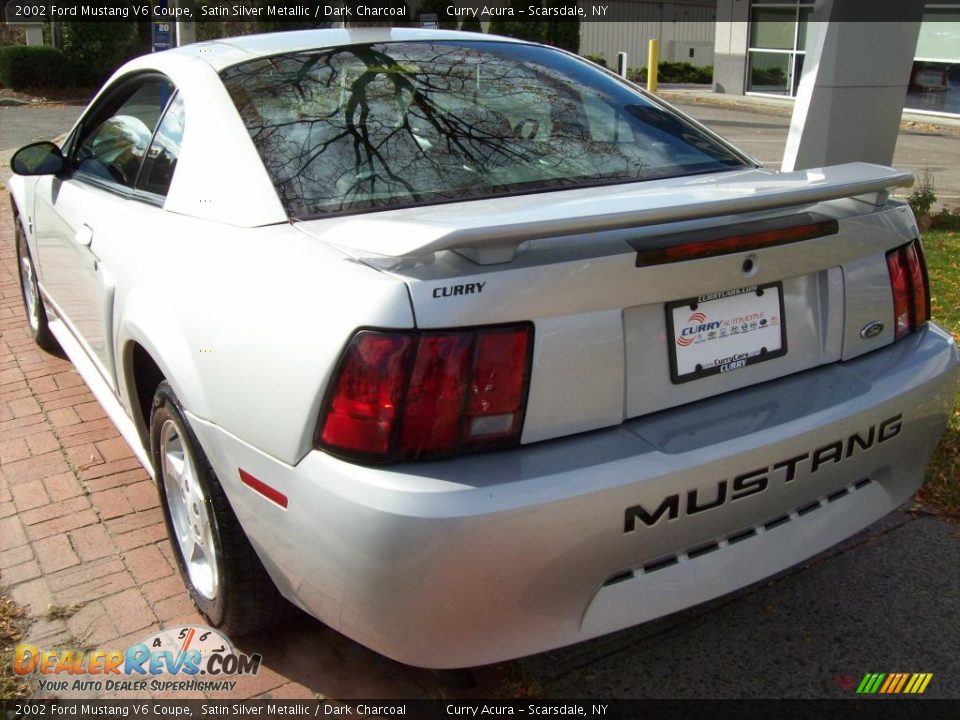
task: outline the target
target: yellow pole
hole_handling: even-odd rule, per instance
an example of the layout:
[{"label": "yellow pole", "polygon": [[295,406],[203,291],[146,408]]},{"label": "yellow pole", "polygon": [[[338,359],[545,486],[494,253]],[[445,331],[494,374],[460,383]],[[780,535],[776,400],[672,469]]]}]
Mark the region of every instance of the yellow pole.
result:
[{"label": "yellow pole", "polygon": [[658,84],[659,44],[659,39],[650,39],[648,46],[647,83],[647,90],[650,92],[657,92]]}]

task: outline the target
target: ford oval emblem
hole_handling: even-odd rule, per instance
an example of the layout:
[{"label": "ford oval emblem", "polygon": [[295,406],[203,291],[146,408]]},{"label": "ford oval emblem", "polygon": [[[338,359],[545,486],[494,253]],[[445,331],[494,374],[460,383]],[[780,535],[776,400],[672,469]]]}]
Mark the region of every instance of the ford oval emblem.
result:
[{"label": "ford oval emblem", "polygon": [[877,321],[869,323],[862,328],[860,332],[861,339],[869,339],[878,336],[884,330],[884,324]]}]

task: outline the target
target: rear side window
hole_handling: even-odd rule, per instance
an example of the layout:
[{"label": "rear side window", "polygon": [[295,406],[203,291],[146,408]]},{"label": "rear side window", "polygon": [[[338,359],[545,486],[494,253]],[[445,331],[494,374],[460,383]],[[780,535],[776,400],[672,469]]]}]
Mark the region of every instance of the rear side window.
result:
[{"label": "rear side window", "polygon": [[79,171],[94,177],[131,188],[134,184],[158,122],[173,93],[173,86],[169,81],[159,78],[152,78],[143,82],[121,103],[119,107],[82,138],[76,152],[75,161]]},{"label": "rear side window", "polygon": [[166,195],[176,166],[182,140],[184,127],[184,110],[181,94],[176,94],[158,127],[144,159],[137,185],[138,189],[158,195]]},{"label": "rear side window", "polygon": [[221,76],[289,215],[300,219],[379,208],[390,208],[714,172],[744,166],[746,161],[716,139],[612,77],[561,52],[540,46],[484,41],[423,41],[355,45],[282,55],[245,62],[222,71]]}]

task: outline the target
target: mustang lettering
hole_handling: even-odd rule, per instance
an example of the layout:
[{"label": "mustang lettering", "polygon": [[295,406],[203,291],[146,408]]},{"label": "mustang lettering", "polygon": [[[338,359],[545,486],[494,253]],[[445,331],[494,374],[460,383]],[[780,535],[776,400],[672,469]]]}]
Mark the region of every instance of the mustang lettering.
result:
[{"label": "mustang lettering", "polygon": [[[768,488],[770,477],[775,471],[784,470],[780,478],[785,482],[792,482],[797,476],[797,468],[800,462],[810,459],[809,474],[815,473],[827,462],[838,463],[854,454],[855,450],[868,450],[876,444],[881,444],[896,437],[902,430],[902,412],[880,423],[878,427],[870,426],[865,437],[859,434],[853,434],[844,441],[839,440],[807,453],[776,462],[769,466],[735,476],[729,484],[729,501],[736,501],[764,491]],[[624,534],[635,531],[637,518],[649,527],[654,526],[665,515],[669,521],[679,518],[681,503],[681,494],[677,493],[666,497],[652,512],[641,504],[629,507],[625,511]],[[713,500],[700,504],[698,488],[686,492],[686,515],[694,515],[707,510],[719,507],[728,501],[728,480],[717,482]]]}]

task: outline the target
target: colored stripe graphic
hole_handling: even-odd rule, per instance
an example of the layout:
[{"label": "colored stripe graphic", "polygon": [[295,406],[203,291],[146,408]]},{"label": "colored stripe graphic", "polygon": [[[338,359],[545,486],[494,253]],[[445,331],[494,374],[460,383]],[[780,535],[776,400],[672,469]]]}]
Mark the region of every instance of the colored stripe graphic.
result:
[{"label": "colored stripe graphic", "polygon": [[899,679],[899,675],[895,673],[888,675],[886,680],[879,690],[880,694],[884,694],[888,693],[892,685],[895,685],[896,681]]},{"label": "colored stripe graphic", "polygon": [[890,692],[896,693],[900,693],[903,687],[910,675],[909,673],[902,673],[895,687]]},{"label": "colored stripe graphic", "polygon": [[918,674],[920,678],[914,688],[913,693],[917,694],[925,692],[927,686],[933,677],[933,673],[922,673]]},{"label": "colored stripe graphic", "polygon": [[924,692],[932,679],[933,673],[866,673],[855,691],[859,694],[872,694],[876,693],[885,694],[920,694]]}]

